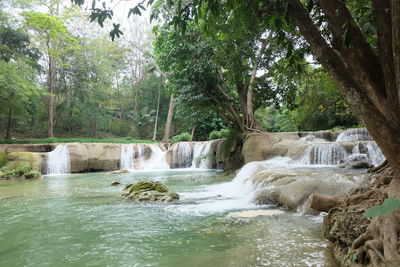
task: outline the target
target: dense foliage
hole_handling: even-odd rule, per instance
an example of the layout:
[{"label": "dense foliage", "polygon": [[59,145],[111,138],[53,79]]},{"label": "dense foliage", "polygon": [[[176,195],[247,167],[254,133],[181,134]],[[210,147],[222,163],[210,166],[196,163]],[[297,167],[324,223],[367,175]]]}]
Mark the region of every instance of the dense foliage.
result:
[{"label": "dense foliage", "polygon": [[[202,19],[181,24],[185,28],[177,27],[177,6],[163,1],[157,1],[153,8],[153,18],[159,18],[155,27],[154,56],[152,49],[153,37],[148,26],[131,28],[113,42],[107,40],[107,31],[89,23],[82,10],[61,5],[56,0],[43,3],[28,0],[30,8],[21,11],[22,16],[15,21],[10,19],[5,13],[1,15],[0,51],[1,119],[0,129],[5,137],[29,138],[50,136],[65,137],[98,137],[105,138],[122,137],[142,139],[152,139],[154,131],[157,139],[161,139],[167,118],[170,95],[174,96],[175,105],[170,136],[176,136],[173,140],[203,140],[226,137],[228,128],[244,131],[253,130],[283,131],[298,130],[316,130],[337,127],[348,127],[357,124],[329,76],[318,66],[310,65],[310,49],[304,41],[283,18],[278,16],[267,20],[251,16],[253,11],[239,5],[231,16],[213,16],[207,17],[212,23]],[[106,28],[110,26],[105,19],[102,26]],[[231,8],[221,6],[222,13]]]}]

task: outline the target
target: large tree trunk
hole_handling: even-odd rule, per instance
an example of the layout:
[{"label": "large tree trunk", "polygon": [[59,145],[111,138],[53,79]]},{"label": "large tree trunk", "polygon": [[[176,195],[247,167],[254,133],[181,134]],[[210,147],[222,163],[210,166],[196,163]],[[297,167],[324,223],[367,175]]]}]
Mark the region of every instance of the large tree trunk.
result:
[{"label": "large tree trunk", "polygon": [[12,112],[13,110],[12,103],[10,100],[9,105],[9,109],[7,121],[7,126],[5,139],[8,140],[12,139],[11,138],[12,121]]},{"label": "large tree trunk", "polygon": [[246,101],[247,101],[246,105],[245,116],[246,120],[245,121],[246,125],[251,129],[262,130],[262,126],[261,125],[255,117],[254,112],[254,104],[253,106],[254,98],[254,90],[259,62],[261,61],[262,57],[263,54],[267,44],[270,37],[268,37],[267,40],[261,40],[261,46],[260,50],[257,55],[255,60],[253,63],[253,69],[251,75],[247,92]]},{"label": "large tree trunk", "polygon": [[[321,34],[318,27],[314,24],[300,0],[294,0],[289,10],[289,14],[312,49],[319,62],[328,70],[337,86],[341,91],[354,114],[365,122],[366,126],[387,159],[393,171],[393,179],[388,182],[379,182],[387,180],[388,175],[382,175],[381,179],[376,178],[377,182],[372,190],[364,193],[354,195],[346,199],[343,206],[331,209],[325,220],[325,236],[336,243],[336,247],[344,251],[345,255],[355,255],[357,263],[369,266],[400,266],[400,258],[398,237],[400,233],[400,211],[393,212],[389,215],[373,217],[370,221],[362,215],[370,207],[381,203],[388,197],[400,198],[400,64],[400,0],[373,0],[375,20],[378,30],[378,51],[374,51],[365,39],[360,29],[343,1],[335,0],[320,0],[319,5],[326,19],[326,24],[330,31],[332,40],[329,44]],[[351,40],[351,44],[346,44],[343,39],[347,34]],[[342,260],[345,266],[354,265],[349,263],[346,256]],[[351,234],[351,239],[345,238],[347,233]]]},{"label": "large tree trunk", "polygon": [[[157,105],[156,116],[154,128],[152,141],[153,140],[154,141],[156,140],[156,136],[158,123],[158,119],[160,104],[161,88],[161,84],[159,87],[158,94]],[[162,78],[161,81],[162,83]]]},{"label": "large tree trunk", "polygon": [[162,140],[162,142],[167,142],[169,141],[171,125],[172,121],[174,108],[175,102],[175,100],[173,96],[171,96],[170,101],[168,115],[167,114],[167,119],[165,127],[164,136]]},{"label": "large tree trunk", "polygon": [[48,71],[48,75],[47,79],[48,91],[49,95],[48,98],[48,137],[54,137],[54,131],[53,133],[54,125],[54,119],[55,99],[54,91],[55,65],[54,60],[52,56],[49,51],[48,58],[49,56]]},{"label": "large tree trunk", "polygon": [[[400,115],[399,102],[400,88],[393,79],[396,79],[398,70],[391,62],[397,61],[399,50],[394,46],[396,42],[391,32],[386,34],[391,38],[383,34],[378,34],[381,43],[390,43],[390,50],[379,51],[379,58],[373,51],[363,36],[358,26],[352,22],[352,17],[343,1],[320,0],[320,6],[326,16],[329,28],[333,36],[332,44],[328,44],[310,18],[309,14],[299,0],[295,0],[289,12],[301,33],[310,45],[319,62],[327,69],[356,116],[364,121],[369,131],[392,166],[396,174],[400,176]],[[343,37],[346,31],[350,31],[352,42],[351,46],[346,46],[343,41]],[[380,25],[380,28],[392,28],[389,20],[388,25]],[[381,6],[385,1],[376,1],[375,6]],[[380,61],[383,56],[392,60]],[[375,8],[378,17],[380,16],[379,9]],[[393,27],[398,28],[398,24]]]}]

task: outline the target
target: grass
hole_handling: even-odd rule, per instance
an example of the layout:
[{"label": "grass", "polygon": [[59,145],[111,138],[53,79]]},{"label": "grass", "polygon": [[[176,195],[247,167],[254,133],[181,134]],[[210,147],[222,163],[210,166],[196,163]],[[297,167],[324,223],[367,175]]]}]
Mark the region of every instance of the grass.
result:
[{"label": "grass", "polygon": [[54,138],[31,139],[4,140],[0,140],[0,144],[34,144],[57,143],[70,143],[74,142],[87,143],[123,143],[127,144],[132,143],[158,143],[156,142],[158,141],[133,139],[129,137],[121,138],[108,138],[104,139],[90,138],[59,138],[54,137]]}]

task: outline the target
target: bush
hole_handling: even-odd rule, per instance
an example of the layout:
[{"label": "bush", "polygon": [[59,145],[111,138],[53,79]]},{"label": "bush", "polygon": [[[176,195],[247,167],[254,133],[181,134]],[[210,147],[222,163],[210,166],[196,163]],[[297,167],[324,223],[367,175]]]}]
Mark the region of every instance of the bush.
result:
[{"label": "bush", "polygon": [[7,152],[0,152],[0,168],[1,168],[5,165],[7,158]]},{"label": "bush", "polygon": [[228,138],[230,134],[230,130],[228,129],[221,129],[220,131],[216,131],[216,130],[211,132],[208,137],[208,141],[209,140],[212,141],[210,140],[221,139]]},{"label": "bush", "polygon": [[28,179],[40,177],[41,175],[41,173],[36,171],[33,171],[31,167],[27,164],[23,164],[24,165],[20,165],[18,168],[10,170],[5,170],[5,172],[4,173],[0,175],[0,178],[10,179],[11,178],[18,178],[23,176]]},{"label": "bush", "polygon": [[189,141],[191,140],[191,134],[187,132],[184,132],[171,138],[171,140],[173,143]]}]

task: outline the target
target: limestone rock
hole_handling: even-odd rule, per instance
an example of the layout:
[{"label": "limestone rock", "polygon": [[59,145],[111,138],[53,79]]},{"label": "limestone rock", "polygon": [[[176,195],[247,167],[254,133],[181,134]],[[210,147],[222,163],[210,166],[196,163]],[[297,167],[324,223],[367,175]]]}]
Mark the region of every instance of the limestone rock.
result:
[{"label": "limestone rock", "polygon": [[307,148],[309,144],[307,142],[300,140],[300,133],[296,132],[291,132],[287,133],[273,133],[251,134],[245,142],[243,146],[243,155],[246,164],[253,161],[260,161],[270,159],[277,156],[286,156],[290,157],[294,159],[300,159],[304,152]]},{"label": "limestone rock", "polygon": [[175,192],[170,190],[164,185],[158,182],[145,181],[141,181],[134,184],[127,184],[123,190],[121,195],[129,199],[135,200],[139,202],[171,202],[179,199],[179,195]]},{"label": "limestone rock", "polygon": [[119,169],[121,148],[121,144],[103,143],[71,143],[67,144],[69,151],[71,163],[71,172],[74,173],[96,171],[110,171]]},{"label": "limestone rock", "polygon": [[7,157],[5,167],[8,170],[16,169],[23,165],[27,165],[28,166],[34,171],[42,172],[43,166],[43,164],[45,160],[45,154],[43,153],[25,152],[12,152],[7,154]]}]

